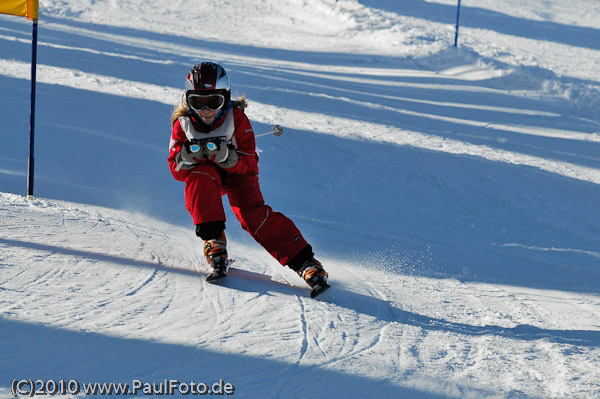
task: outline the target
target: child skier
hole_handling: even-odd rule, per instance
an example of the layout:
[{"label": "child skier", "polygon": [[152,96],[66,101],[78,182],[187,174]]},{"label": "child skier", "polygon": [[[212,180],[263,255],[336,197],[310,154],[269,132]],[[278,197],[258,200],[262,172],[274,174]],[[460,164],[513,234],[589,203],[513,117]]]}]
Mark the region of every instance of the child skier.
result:
[{"label": "child skier", "polygon": [[244,111],[246,104],[245,99],[231,100],[230,79],[223,67],[213,62],[204,62],[193,67],[186,77],[184,94],[181,103],[174,111],[171,118],[172,132],[169,149],[168,164],[174,179],[185,182],[185,203],[196,227],[196,235],[204,240],[204,255],[213,272],[207,277],[208,281],[227,276],[229,260],[226,247],[225,224],[226,219],[221,196],[227,194],[231,208],[244,229],[277,260],[297,272],[312,289],[313,296],[328,287],[327,280],[328,275],[319,261],[315,259],[312,249],[293,222],[281,213],[275,212],[264,201],[258,182],[258,156],[255,150],[255,136],[251,125]]}]

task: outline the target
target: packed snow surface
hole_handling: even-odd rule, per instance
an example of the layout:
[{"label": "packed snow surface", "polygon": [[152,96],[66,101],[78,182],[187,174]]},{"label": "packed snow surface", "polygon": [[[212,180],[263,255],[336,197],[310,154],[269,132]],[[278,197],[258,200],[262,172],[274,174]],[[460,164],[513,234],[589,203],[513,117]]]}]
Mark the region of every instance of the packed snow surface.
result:
[{"label": "packed snow surface", "polygon": [[[143,397],[170,386],[173,394],[220,392],[239,398],[600,398],[600,3],[595,0],[494,0],[462,1],[458,47],[454,47],[456,0],[270,0],[185,2],[181,0],[40,0],[35,156],[35,197],[26,200],[31,47],[31,21],[0,14],[0,397],[25,396],[30,382],[51,392],[55,381],[61,397],[84,397],[90,383],[127,384],[127,396]],[[333,288],[320,300],[310,299],[308,288],[294,272],[278,264],[244,232],[229,211],[227,229],[230,256],[236,259],[223,285],[206,284],[208,267],[183,202],[183,184],[172,179],[166,164],[171,112],[181,97],[185,75],[191,66],[206,59],[222,63],[230,74],[234,98],[245,94],[249,101],[247,112],[258,135],[279,123],[285,134],[259,137],[261,188],[268,204],[295,221],[328,271]]]}]

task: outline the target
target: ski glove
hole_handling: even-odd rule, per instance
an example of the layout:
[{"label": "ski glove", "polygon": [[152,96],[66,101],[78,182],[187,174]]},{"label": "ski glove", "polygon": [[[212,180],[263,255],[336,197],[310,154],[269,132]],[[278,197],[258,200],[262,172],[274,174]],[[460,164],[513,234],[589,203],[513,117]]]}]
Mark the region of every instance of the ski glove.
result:
[{"label": "ski glove", "polygon": [[238,156],[233,145],[226,143],[222,141],[208,141],[204,146],[203,150],[205,155],[209,160],[218,164],[223,168],[226,169],[234,167],[238,161]]},{"label": "ski glove", "polygon": [[183,168],[184,169],[191,169],[201,162],[204,155],[203,150],[203,146],[198,144],[194,142],[186,141],[182,147],[179,153],[175,156],[175,161],[177,164],[176,170],[178,171]]}]

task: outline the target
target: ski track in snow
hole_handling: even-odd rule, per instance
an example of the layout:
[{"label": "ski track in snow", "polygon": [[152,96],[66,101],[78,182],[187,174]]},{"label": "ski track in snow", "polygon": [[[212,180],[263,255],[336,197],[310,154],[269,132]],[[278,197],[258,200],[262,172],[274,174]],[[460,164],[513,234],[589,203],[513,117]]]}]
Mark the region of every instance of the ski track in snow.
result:
[{"label": "ski track in snow", "polygon": [[[165,7],[163,1],[90,2],[86,0],[42,1],[38,83],[57,102],[79,105],[85,122],[40,114],[38,130],[56,133],[58,145],[68,138],[91,138],[125,150],[121,153],[143,166],[166,152],[161,139],[140,140],[167,126],[134,125],[119,113],[124,104],[146,113],[140,102],[172,106],[180,100],[181,88],[172,87],[165,75],[189,68],[192,60],[210,59],[225,63],[237,89],[250,95],[249,118],[258,124],[280,124],[295,137],[299,152],[314,150],[301,135],[312,133],[363,143],[379,143],[532,168],[539,174],[524,178],[490,168],[482,179],[456,178],[419,163],[404,175],[393,171],[383,179],[343,167],[363,156],[378,165],[379,146],[357,155],[357,146],[342,147],[338,141],[323,141],[343,152],[327,160],[333,174],[351,185],[372,177],[376,187],[396,179],[417,191],[413,212],[436,227],[468,220],[473,226],[489,217],[502,231],[504,218],[526,206],[536,206],[529,230],[517,222],[513,230],[475,244],[476,272],[464,258],[463,273],[447,273],[436,263],[428,275],[419,275],[419,255],[386,256],[384,260],[322,258],[334,287],[314,301],[298,275],[271,259],[261,248],[232,239],[228,246],[234,259],[229,278],[219,284],[209,284],[201,245],[191,230],[138,213],[64,201],[0,193],[0,354],[6,363],[1,369],[0,397],[13,397],[9,385],[12,378],[77,379],[86,382],[162,381],[166,378],[214,382],[221,378],[236,385],[236,396],[247,398],[304,398],[308,389],[314,397],[499,398],[592,398],[600,391],[600,301],[591,264],[600,257],[595,199],[600,179],[600,124],[599,46],[594,43],[600,11],[592,0],[581,0],[575,8],[553,0],[486,0],[464,6],[461,49],[447,48],[454,32],[441,15],[452,15],[456,0],[409,2],[356,0],[204,1],[192,7],[178,0]],[[440,237],[434,229],[386,231],[344,218],[333,207],[321,210],[330,190],[326,182],[315,182],[310,163],[330,154],[318,151],[313,158],[300,153],[289,165],[307,167],[283,180],[311,187],[306,214],[289,215],[327,237],[348,229],[393,246],[420,241],[445,253],[465,244],[464,230],[442,229],[449,237]],[[0,95],[6,106],[24,90],[17,86],[29,79],[29,24],[2,16],[0,30],[0,64]],[[42,164],[42,181],[75,191],[103,191],[102,174],[82,166],[88,180],[62,176],[64,160],[51,158]],[[582,292],[531,287],[529,279],[507,279],[516,285],[494,284],[497,262],[512,262],[504,272],[537,275],[577,279]],[[12,148],[0,154],[0,178],[26,177]],[[230,22],[232,31],[224,34],[218,19],[204,19],[209,37],[190,27],[217,10]],[[118,112],[98,103],[82,104],[72,93],[87,99],[109,94]],[[445,204],[444,213],[426,211],[435,194]],[[486,245],[512,250],[505,258],[493,258]],[[474,184],[515,184],[514,190],[479,188]],[[570,201],[586,206],[589,216],[569,209]],[[565,178],[572,184],[560,185],[540,171]],[[408,195],[399,189],[385,200],[396,202]],[[496,28],[485,29],[474,16],[494,22]],[[362,198],[344,198],[367,205],[373,192]],[[143,201],[134,187],[135,205],[143,209]],[[128,134],[106,128],[123,124]],[[346,241],[332,252],[344,254]],[[117,120],[106,126],[97,117]],[[551,231],[536,237],[537,228]]]},{"label": "ski track in snow", "polygon": [[[522,393],[545,396],[573,392],[575,386],[585,389],[598,385],[598,370],[577,368],[577,363],[599,362],[600,325],[589,324],[600,317],[600,302],[596,296],[405,276],[369,270],[370,280],[363,285],[358,284],[365,272],[362,266],[327,260],[335,286],[322,301],[309,299],[307,290],[294,282],[295,275],[275,264],[266,268],[243,256],[245,248],[236,244],[234,252],[241,255],[222,287],[204,282],[205,270],[198,271],[197,256],[181,252],[176,248],[190,241],[188,232],[135,214],[40,199],[29,202],[18,195],[0,194],[0,204],[4,220],[27,220],[27,224],[7,224],[0,237],[4,278],[0,286],[0,312],[4,318],[75,331],[88,331],[131,339],[155,340],[249,356],[272,358],[283,363],[277,377],[261,378],[241,384],[247,392],[262,391],[261,385],[277,380],[273,393],[277,398],[297,388],[298,381],[313,378],[323,370],[333,370],[379,380],[384,374],[389,381],[426,392],[441,384],[444,392],[456,392],[465,397],[501,397],[523,381],[511,380],[512,368],[495,368],[509,359],[515,369],[530,370],[531,377],[547,383],[547,391],[528,391],[524,385]],[[577,308],[578,320],[570,319],[570,310]],[[120,241],[103,238],[117,235]],[[168,265],[156,259],[170,259]],[[93,251],[100,245],[104,252]]]}]

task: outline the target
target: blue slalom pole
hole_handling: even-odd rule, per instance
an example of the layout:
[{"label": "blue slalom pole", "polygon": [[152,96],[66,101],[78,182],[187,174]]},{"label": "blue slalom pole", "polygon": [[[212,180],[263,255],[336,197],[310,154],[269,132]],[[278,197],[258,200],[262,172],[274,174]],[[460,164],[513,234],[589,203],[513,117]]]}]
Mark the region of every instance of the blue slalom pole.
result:
[{"label": "blue slalom pole", "polygon": [[457,47],[458,36],[459,28],[459,22],[460,10],[461,0],[458,0],[457,12],[456,19],[455,38],[454,42],[454,46]]},{"label": "blue slalom pole", "polygon": [[31,81],[31,93],[30,97],[31,101],[30,116],[30,140],[29,147],[28,170],[28,177],[27,198],[29,199],[33,198],[34,188],[34,149],[35,127],[35,106],[36,84],[37,45],[38,20],[34,18],[33,22],[32,45]]}]

